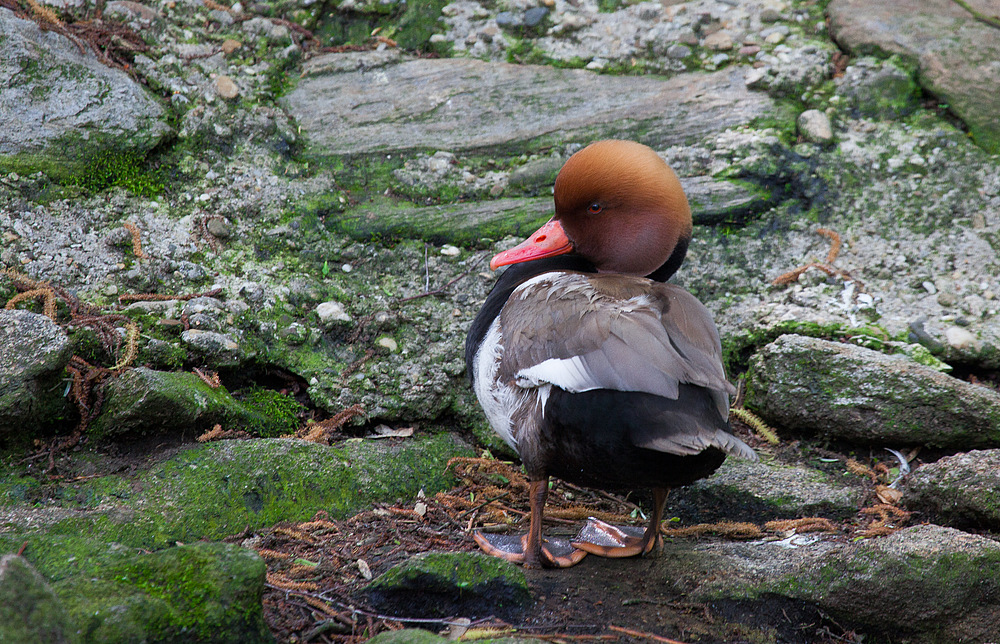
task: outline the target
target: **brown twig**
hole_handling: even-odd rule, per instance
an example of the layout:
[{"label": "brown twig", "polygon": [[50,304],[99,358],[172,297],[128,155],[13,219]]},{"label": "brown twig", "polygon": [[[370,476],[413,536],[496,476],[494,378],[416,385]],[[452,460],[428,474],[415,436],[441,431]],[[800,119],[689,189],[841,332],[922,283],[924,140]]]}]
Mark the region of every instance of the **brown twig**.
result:
[{"label": "brown twig", "polygon": [[609,630],[627,635],[633,637],[648,639],[666,644],[685,644],[677,640],[676,640],[649,633],[621,627],[609,624]]},{"label": "brown twig", "polygon": [[131,234],[133,253],[137,258],[149,258],[149,255],[142,250],[141,237],[140,230],[134,223],[126,221],[122,226]]}]

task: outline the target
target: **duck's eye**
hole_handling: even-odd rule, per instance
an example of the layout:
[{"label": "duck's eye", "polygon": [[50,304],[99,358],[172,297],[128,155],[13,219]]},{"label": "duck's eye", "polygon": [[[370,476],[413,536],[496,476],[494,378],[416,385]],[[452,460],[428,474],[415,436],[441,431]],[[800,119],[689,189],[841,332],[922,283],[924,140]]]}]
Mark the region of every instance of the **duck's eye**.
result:
[{"label": "duck's eye", "polygon": [[588,212],[594,215],[598,214],[602,212],[603,208],[602,204],[598,203],[599,202],[594,202],[588,206]]}]

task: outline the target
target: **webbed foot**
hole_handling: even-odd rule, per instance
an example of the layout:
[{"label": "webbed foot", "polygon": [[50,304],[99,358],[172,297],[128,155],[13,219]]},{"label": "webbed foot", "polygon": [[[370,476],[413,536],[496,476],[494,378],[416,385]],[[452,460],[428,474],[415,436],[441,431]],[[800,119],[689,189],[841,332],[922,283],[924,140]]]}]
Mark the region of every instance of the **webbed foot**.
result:
[{"label": "webbed foot", "polygon": [[587,555],[585,551],[575,548],[568,541],[556,539],[542,539],[536,552],[532,552],[528,544],[528,535],[516,535],[486,534],[478,531],[473,534],[474,539],[484,552],[528,568],[566,568],[578,563]]},{"label": "webbed foot", "polygon": [[595,518],[591,517],[570,545],[588,553],[609,558],[624,558],[649,553],[662,542],[657,531],[655,535],[650,533],[650,528],[644,528],[628,526],[615,526]]}]

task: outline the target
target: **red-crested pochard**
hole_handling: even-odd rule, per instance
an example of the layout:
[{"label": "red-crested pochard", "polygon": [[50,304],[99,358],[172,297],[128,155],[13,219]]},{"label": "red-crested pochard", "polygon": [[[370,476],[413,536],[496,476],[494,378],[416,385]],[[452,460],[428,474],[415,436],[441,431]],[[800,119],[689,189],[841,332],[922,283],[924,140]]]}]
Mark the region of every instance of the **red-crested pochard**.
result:
[{"label": "red-crested pochard", "polygon": [[[725,377],[717,328],[705,306],[682,288],[664,283],[683,262],[692,232],[691,211],[676,174],[652,149],[634,142],[607,139],[593,144],[571,156],[555,179],[555,216],[519,246],[494,256],[490,268],[511,265],[498,280],[471,327],[466,344],[466,363],[474,389],[492,427],[521,457],[530,482],[530,524],[526,536],[475,534],[475,539],[486,552],[529,567],[574,565],[588,553],[617,558],[647,553],[661,542],[659,529],[668,488],[688,484],[713,473],[729,454],[756,460],[755,452],[730,432],[727,401],[734,390]],[[608,489],[652,488],[654,506],[646,529],[618,528],[592,518],[573,542],[542,538],[542,518],[550,475],[580,485]]]}]

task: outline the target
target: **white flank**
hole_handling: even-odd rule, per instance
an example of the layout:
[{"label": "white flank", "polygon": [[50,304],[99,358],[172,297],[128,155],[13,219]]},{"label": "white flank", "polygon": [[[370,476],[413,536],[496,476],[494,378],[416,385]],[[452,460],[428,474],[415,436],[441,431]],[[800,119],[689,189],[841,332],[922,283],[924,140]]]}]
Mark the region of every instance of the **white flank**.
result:
[{"label": "white flank", "polygon": [[497,374],[503,349],[499,319],[498,317],[490,326],[476,354],[474,362],[475,375],[474,382],[474,390],[488,420],[493,428],[513,449],[517,450],[517,442],[513,432],[511,417],[523,394],[523,390],[497,382]]}]

